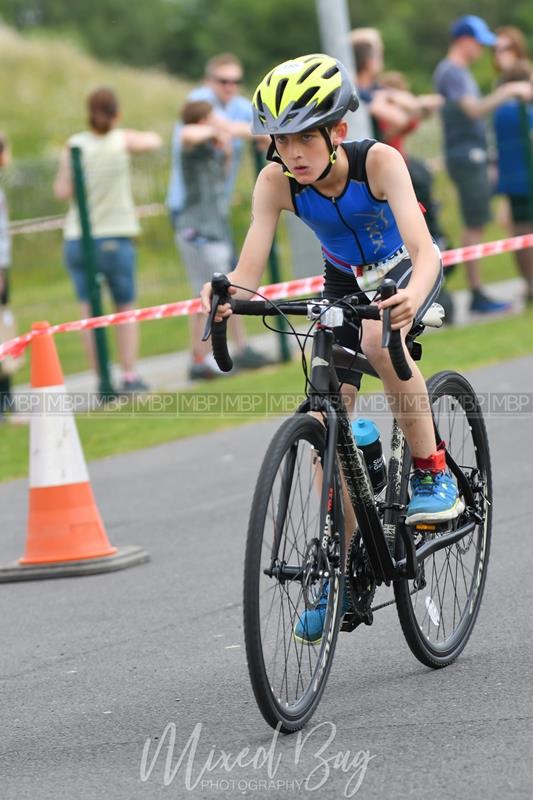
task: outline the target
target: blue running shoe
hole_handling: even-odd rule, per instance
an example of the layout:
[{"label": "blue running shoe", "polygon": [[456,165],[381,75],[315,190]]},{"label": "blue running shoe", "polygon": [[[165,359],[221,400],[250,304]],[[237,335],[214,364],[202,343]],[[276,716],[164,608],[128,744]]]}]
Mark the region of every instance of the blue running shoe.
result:
[{"label": "blue running shoe", "polygon": [[[317,645],[321,642],[328,602],[329,590],[329,580],[325,585],[323,593],[315,609],[305,610],[299,618],[294,628],[293,634],[296,641],[305,645]],[[350,607],[350,596],[349,592],[348,579],[345,577],[344,586],[344,590],[342,612],[342,616],[346,613]]]},{"label": "blue running shoe", "polygon": [[414,524],[418,522],[444,522],[457,518],[464,510],[464,503],[458,495],[458,490],[454,479],[448,471],[434,473],[427,471],[416,470],[411,480],[411,499],[407,509],[406,524]]},{"label": "blue running shoe", "polygon": [[512,307],[512,303],[495,301],[482,292],[478,290],[473,292],[469,311],[481,314],[488,314],[509,311]]}]

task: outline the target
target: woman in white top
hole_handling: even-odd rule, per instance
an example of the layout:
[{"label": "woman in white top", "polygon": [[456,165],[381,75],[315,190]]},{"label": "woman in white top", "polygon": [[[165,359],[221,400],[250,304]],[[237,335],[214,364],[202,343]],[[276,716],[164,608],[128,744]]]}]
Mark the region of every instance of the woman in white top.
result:
[{"label": "woman in white top", "polygon": [[[87,98],[89,130],[71,136],[62,153],[57,176],[54,185],[54,193],[58,199],[71,201],[64,225],[64,256],[85,318],[91,311],[77,206],[73,198],[73,183],[71,173],[70,147],[80,146],[92,235],[95,247],[97,272],[103,276],[108,286],[117,311],[132,309],[136,297],[135,280],[136,249],[132,240],[140,231],[132,194],[130,175],[130,154],[155,150],[162,145],[162,138],[155,132],[122,129],[116,126],[120,117],[117,97],[111,89],[99,88]],[[136,373],[135,367],[138,351],[138,332],[136,322],[117,327],[119,363],[123,371],[121,391],[136,391],[146,389],[146,385]],[[92,368],[96,367],[93,334],[89,330],[83,335]]]}]

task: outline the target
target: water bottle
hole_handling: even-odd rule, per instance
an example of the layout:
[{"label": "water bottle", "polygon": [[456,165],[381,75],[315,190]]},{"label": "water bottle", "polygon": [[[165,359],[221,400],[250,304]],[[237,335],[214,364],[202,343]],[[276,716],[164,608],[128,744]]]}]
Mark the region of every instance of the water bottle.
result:
[{"label": "water bottle", "polygon": [[387,477],[385,460],[383,455],[379,429],[372,420],[361,418],[357,418],[352,423],[352,430],[358,448],[362,451],[373,488],[376,493],[382,490],[385,486],[387,482]]}]

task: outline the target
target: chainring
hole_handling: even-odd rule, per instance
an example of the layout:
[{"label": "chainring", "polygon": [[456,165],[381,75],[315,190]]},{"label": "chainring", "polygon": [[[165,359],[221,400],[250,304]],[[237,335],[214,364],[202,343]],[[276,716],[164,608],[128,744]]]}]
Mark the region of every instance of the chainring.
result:
[{"label": "chainring", "polygon": [[373,616],[371,608],[376,589],[376,582],[360,532],[357,528],[350,542],[348,561],[348,573],[347,577],[349,584],[351,605],[343,620],[342,630],[352,630],[362,623],[371,625],[373,621]]}]

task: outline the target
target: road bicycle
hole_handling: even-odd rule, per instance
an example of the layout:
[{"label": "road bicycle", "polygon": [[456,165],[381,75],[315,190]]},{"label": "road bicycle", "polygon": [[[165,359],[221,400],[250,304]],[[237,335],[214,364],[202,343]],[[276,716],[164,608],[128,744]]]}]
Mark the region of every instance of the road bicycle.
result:
[{"label": "road bicycle", "polygon": [[[433,375],[427,382],[437,442],[446,441],[446,463],[457,482],[465,509],[455,521],[438,524],[405,525],[413,466],[409,450],[397,421],[393,421],[385,489],[374,492],[363,454],[356,445],[336,370],[342,367],[345,384],[355,371],[377,376],[363,353],[352,353],[334,343],[334,328],[346,321],[380,318],[379,310],[358,293],[331,303],[321,298],[281,301],[230,299],[226,275],[213,276],[213,301],[205,336],[212,332],[213,353],[222,371],[232,367],[226,340],[226,321],[213,322],[218,304],[230,302],[234,313],[267,317],[293,315],[306,316],[311,323],[312,351],[306,399],[274,435],[263,460],[252,501],[246,545],[244,579],[244,632],[249,672],[256,701],[267,723],[287,734],[303,728],[318,706],[332,665],[338,633],[371,624],[377,610],[395,602],[403,634],[413,654],[427,667],[442,668],[454,661],[465,647],[477,618],[486,579],[491,537],[492,492],[489,444],[478,398],[470,383],[458,372],[446,371]],[[294,636],[293,629],[305,611],[316,607],[328,585],[322,640],[316,645],[302,643]],[[387,346],[397,375],[405,381],[412,375],[399,332],[390,330],[390,311],[383,312],[383,346]],[[443,324],[436,303],[407,335],[406,346],[414,360],[420,360],[423,349],[417,339],[426,327]],[[345,553],[343,483],[358,522]],[[394,600],[373,606],[376,587],[393,585]],[[386,278],[379,291],[384,299],[397,291],[394,282]],[[345,579],[349,588],[350,610],[342,614]]]}]

